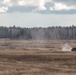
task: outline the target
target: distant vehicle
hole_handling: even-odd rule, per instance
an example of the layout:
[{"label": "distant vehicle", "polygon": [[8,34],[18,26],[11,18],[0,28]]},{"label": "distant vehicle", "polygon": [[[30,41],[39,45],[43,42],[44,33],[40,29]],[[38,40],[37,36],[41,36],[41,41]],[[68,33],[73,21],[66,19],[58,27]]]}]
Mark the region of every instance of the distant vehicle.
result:
[{"label": "distant vehicle", "polygon": [[76,51],[76,48],[72,48],[71,51]]}]

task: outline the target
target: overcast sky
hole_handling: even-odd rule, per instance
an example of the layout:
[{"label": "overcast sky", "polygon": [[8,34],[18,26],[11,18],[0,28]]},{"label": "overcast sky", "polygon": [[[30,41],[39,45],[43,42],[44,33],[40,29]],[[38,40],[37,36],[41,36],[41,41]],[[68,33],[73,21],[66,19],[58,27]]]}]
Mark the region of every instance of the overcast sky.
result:
[{"label": "overcast sky", "polygon": [[0,26],[12,26],[14,25],[22,27],[41,27],[56,26],[65,26],[76,25],[76,0],[0,0]]}]

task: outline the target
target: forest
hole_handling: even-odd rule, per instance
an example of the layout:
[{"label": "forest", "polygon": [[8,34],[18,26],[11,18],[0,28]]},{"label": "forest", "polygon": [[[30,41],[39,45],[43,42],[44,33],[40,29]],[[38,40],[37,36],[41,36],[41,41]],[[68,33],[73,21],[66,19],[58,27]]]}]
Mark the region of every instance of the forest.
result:
[{"label": "forest", "polygon": [[32,40],[69,40],[76,39],[76,26],[63,27],[61,26],[53,27],[55,26],[51,27],[47,27],[43,28],[45,27],[40,27],[26,28],[16,27],[15,25],[12,27],[8,27],[0,26],[0,38],[4,38],[15,39],[19,39]]}]

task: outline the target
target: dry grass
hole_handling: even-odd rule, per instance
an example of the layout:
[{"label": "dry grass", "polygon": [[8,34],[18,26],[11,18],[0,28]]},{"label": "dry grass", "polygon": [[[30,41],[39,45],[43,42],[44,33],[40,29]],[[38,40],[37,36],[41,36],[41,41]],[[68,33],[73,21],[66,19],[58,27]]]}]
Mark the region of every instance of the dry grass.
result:
[{"label": "dry grass", "polygon": [[76,41],[74,40],[69,40],[71,41],[65,40],[61,41],[61,40],[56,41],[55,39],[54,41],[48,40],[39,40],[41,41],[37,40],[38,41],[34,40],[29,40],[31,41],[23,40],[15,40],[3,39],[1,40],[0,41],[0,75],[76,75],[76,52],[62,52],[61,50],[62,46],[64,43],[68,43],[73,47],[75,47],[76,45]]}]

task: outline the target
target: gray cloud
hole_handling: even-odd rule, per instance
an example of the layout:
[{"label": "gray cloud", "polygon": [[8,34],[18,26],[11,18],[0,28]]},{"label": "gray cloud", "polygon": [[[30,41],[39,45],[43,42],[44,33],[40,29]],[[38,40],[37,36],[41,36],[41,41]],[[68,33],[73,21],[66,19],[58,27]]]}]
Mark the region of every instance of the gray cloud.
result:
[{"label": "gray cloud", "polygon": [[73,14],[76,14],[76,10],[65,10],[53,11],[47,10],[45,11],[36,11],[36,13],[47,14],[69,14],[67,15],[71,14],[69,15]]},{"label": "gray cloud", "polygon": [[55,2],[59,2],[69,5],[76,5],[76,0],[52,0]]},{"label": "gray cloud", "polygon": [[9,7],[9,10],[6,12],[31,12],[32,11],[37,7],[33,6],[12,6],[14,7]]},{"label": "gray cloud", "polygon": [[[76,0],[51,0],[53,1],[49,0],[45,1],[46,0],[31,0],[31,3],[30,0],[29,1],[27,0],[22,0],[23,2],[22,3],[20,2],[21,0],[0,0],[0,12],[6,12],[4,13],[8,12],[6,13],[17,12],[32,12],[44,14],[75,14],[76,12]],[[5,1],[4,3],[2,2]]]},{"label": "gray cloud", "polygon": [[63,10],[59,11],[53,11],[50,13],[59,14],[76,14],[76,10]]},{"label": "gray cloud", "polygon": [[54,6],[54,3],[48,2],[46,2],[45,5],[46,8],[49,9],[50,9],[50,7]]}]

